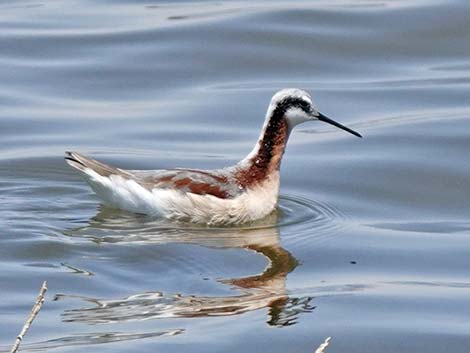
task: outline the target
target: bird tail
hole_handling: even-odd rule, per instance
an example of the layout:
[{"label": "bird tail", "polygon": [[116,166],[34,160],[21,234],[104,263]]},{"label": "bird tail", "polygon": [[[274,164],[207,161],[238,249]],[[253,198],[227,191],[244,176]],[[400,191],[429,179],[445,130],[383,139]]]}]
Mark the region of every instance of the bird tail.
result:
[{"label": "bird tail", "polygon": [[70,152],[66,152],[65,160],[70,166],[78,170],[83,173],[90,174],[90,171],[93,171],[98,174],[105,177],[109,177],[111,175],[119,175],[126,178],[129,178],[130,174],[118,168],[113,167],[103,163],[90,158],[84,156],[76,152]]}]

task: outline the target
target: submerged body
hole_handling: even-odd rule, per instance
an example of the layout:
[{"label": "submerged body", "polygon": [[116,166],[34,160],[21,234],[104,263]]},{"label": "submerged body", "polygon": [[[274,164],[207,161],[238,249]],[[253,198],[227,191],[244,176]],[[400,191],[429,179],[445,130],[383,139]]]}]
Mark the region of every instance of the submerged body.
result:
[{"label": "submerged body", "polygon": [[189,169],[150,170],[144,171],[119,169],[91,159],[74,152],[67,152],[66,159],[69,165],[80,171],[96,194],[109,206],[137,213],[141,213],[169,219],[214,225],[238,224],[252,221],[265,217],[275,209],[278,200],[280,181],[280,166],[290,132],[295,125],[308,120],[318,119],[331,123],[359,136],[360,135],[334,122],[317,112],[308,93],[297,88],[279,91],[272,99],[259,140],[250,154],[234,166],[210,171]]}]

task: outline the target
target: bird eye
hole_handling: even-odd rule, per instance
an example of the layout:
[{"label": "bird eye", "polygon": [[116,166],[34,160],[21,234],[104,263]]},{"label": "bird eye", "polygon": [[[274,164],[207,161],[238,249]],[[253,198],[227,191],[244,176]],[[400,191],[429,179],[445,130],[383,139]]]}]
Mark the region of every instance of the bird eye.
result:
[{"label": "bird eye", "polygon": [[303,110],[307,113],[310,113],[312,109],[311,105],[310,104],[310,103],[304,101],[302,105],[301,104],[302,110]]}]

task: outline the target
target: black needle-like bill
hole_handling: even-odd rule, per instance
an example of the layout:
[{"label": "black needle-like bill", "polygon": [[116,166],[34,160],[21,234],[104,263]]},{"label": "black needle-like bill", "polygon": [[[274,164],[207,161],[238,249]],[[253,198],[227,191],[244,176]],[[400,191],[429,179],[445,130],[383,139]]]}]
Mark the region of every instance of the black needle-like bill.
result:
[{"label": "black needle-like bill", "polygon": [[346,131],[352,134],[361,138],[362,138],[362,135],[355,131],[333,120],[329,118],[321,113],[318,113],[318,116],[316,116],[317,119],[324,122],[328,123]]}]

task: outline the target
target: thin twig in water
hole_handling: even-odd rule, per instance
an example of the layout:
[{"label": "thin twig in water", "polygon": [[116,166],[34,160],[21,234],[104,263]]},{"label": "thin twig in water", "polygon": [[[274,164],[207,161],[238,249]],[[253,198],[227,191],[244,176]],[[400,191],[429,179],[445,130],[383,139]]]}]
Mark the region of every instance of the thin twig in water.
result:
[{"label": "thin twig in water", "polygon": [[44,281],[40,290],[38,296],[29,316],[20,333],[17,337],[15,343],[11,349],[10,353],[17,353],[20,344],[32,323],[35,318],[41,309],[43,303],[45,299],[45,294],[47,290],[47,283],[48,282]]},{"label": "thin twig in water", "polygon": [[315,352],[316,353],[324,353],[325,348],[328,346],[331,339],[331,337],[328,337],[317,349]]}]

